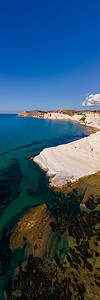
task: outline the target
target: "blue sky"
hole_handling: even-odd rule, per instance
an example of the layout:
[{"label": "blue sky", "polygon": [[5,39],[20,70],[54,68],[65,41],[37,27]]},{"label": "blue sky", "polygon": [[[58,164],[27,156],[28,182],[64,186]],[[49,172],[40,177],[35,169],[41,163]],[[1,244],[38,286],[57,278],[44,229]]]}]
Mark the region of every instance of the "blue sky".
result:
[{"label": "blue sky", "polygon": [[59,109],[74,109],[76,105],[78,109],[81,109],[81,104],[85,99],[87,93],[93,94],[100,93],[100,0],[87,0],[82,1],[78,0],[67,1],[63,0],[27,0],[1,0],[0,3],[0,112],[20,112],[25,110],[44,109],[42,110]]}]

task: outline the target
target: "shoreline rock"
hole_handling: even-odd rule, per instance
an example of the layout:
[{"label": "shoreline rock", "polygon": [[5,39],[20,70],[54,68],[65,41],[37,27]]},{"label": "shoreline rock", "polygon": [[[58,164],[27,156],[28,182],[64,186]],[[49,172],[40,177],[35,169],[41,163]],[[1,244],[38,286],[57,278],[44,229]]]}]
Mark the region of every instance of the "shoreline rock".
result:
[{"label": "shoreline rock", "polygon": [[95,132],[97,133],[92,134],[87,137],[81,139],[68,144],[58,146],[44,149],[39,155],[33,158],[33,161],[39,165],[43,170],[47,172],[47,176],[49,177],[50,186],[55,187],[59,187],[64,185],[68,183],[69,181],[74,182],[80,178],[93,174],[100,170],[100,132]]},{"label": "shoreline rock", "polygon": [[42,205],[31,208],[17,223],[15,227],[12,230],[12,234],[10,240],[10,249],[13,251],[21,247],[25,247],[25,253],[26,257],[27,257],[32,254],[36,257],[40,257],[42,259],[49,259],[50,252],[51,246],[55,237],[55,233],[52,230],[50,223],[54,221],[54,218],[52,218],[46,204],[42,204]]},{"label": "shoreline rock", "polygon": [[[100,196],[99,182],[100,172],[95,175],[91,175],[84,179],[84,181],[80,180],[80,188],[78,182],[75,190],[75,182],[66,192],[66,202],[63,196],[55,202],[53,213],[57,220],[56,225],[55,233],[58,237],[60,243],[57,253],[51,261],[43,261],[40,256],[30,255],[25,262],[16,269],[12,281],[5,291],[5,298],[11,300],[12,298],[17,300],[19,296],[26,300],[34,298],[34,299],[41,298],[47,299],[51,298],[58,299],[67,299],[73,300],[73,296],[76,299],[92,300],[99,299],[99,292],[100,284],[99,280],[100,272],[99,267],[100,239],[99,231],[100,229],[100,213],[97,208],[93,210],[89,209],[89,212],[79,210],[79,205],[83,201],[85,194],[88,198],[90,191],[90,186],[94,185],[99,190],[97,191],[93,188],[95,200],[97,201],[97,196]],[[40,206],[41,212],[48,209],[45,204]],[[38,212],[39,207],[34,209],[34,213]],[[44,241],[43,248],[47,247],[46,241]],[[64,254],[63,263],[61,260],[61,255]],[[18,223],[23,220],[23,216]],[[38,228],[38,218],[37,220],[37,230]],[[19,243],[19,239],[17,235],[17,239]],[[65,247],[67,251],[64,253]],[[33,223],[34,220],[31,214]],[[52,230],[54,226],[52,223]]]}]

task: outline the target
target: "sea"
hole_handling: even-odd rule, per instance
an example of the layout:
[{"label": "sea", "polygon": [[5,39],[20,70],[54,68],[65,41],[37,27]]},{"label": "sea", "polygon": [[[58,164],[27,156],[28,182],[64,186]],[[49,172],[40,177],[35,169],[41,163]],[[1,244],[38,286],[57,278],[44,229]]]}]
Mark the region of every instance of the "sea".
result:
[{"label": "sea", "polygon": [[16,223],[20,217],[26,213],[30,208],[41,204],[46,203],[50,209],[52,209],[56,201],[57,194],[49,187],[48,179],[45,172],[40,169],[34,162],[29,160],[29,156],[36,156],[45,148],[52,147],[71,142],[89,135],[86,127],[75,122],[63,120],[51,120],[31,118],[21,118],[14,114],[0,114],[0,276],[0,300],[4,300],[4,293],[3,291],[12,278],[15,268],[23,261],[24,257],[23,249],[16,251],[12,253],[9,247],[9,233],[11,229]]}]

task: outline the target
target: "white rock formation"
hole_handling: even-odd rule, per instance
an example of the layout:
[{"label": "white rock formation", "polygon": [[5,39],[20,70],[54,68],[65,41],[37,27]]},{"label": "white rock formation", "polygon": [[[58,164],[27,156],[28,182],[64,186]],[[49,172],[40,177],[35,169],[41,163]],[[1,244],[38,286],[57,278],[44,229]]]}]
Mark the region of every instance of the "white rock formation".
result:
[{"label": "white rock formation", "polygon": [[[60,186],[64,185],[69,181],[75,181],[80,178],[94,173],[100,170],[100,131],[96,132],[96,133],[82,139],[66,144],[55,147],[49,148],[44,149],[40,154],[33,159],[42,169],[46,171],[50,179],[50,185],[53,186]],[[99,122],[99,128],[100,126],[100,120]]]}]

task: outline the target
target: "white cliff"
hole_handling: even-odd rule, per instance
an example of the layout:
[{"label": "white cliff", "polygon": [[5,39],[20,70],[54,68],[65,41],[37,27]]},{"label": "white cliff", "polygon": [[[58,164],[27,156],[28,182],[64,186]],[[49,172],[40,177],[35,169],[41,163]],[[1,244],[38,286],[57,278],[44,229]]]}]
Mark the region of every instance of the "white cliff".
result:
[{"label": "white cliff", "polygon": [[100,131],[96,132],[96,133],[82,139],[66,144],[55,147],[49,148],[44,149],[40,154],[33,159],[42,169],[46,171],[50,179],[50,185],[53,186],[60,186],[64,185],[68,182],[71,181],[75,181],[80,178],[88,175],[93,174],[100,170]]}]

